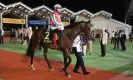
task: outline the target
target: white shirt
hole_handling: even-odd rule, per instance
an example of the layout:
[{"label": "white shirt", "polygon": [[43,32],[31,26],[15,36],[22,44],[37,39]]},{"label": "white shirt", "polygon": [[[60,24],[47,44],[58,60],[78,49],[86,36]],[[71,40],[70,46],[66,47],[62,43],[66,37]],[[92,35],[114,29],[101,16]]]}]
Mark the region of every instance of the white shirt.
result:
[{"label": "white shirt", "polygon": [[114,31],[111,35],[111,37],[115,37],[114,34],[115,34]]},{"label": "white shirt", "polygon": [[1,28],[2,32],[2,37],[4,34],[4,30],[2,29]]},{"label": "white shirt", "polygon": [[108,38],[108,34],[105,32],[102,33],[103,36],[100,37],[100,40],[102,40],[102,44],[105,45],[107,45]]},{"label": "white shirt", "polygon": [[82,52],[82,45],[81,36],[79,34],[75,39],[73,43],[72,47],[76,47],[77,51],[78,52]]}]

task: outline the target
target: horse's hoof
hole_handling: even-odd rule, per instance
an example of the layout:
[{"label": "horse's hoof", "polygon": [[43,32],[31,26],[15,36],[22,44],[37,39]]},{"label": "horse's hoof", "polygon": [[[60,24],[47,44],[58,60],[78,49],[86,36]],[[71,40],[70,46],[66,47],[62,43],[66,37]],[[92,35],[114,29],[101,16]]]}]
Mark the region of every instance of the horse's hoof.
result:
[{"label": "horse's hoof", "polygon": [[71,78],[71,75],[67,75],[68,78]]},{"label": "horse's hoof", "polygon": [[35,71],[35,69],[36,68],[32,67],[32,70]]},{"label": "horse's hoof", "polygon": [[35,68],[33,65],[32,66],[31,64],[31,68],[34,72]]},{"label": "horse's hoof", "polygon": [[52,72],[55,70],[51,69],[49,70]]}]

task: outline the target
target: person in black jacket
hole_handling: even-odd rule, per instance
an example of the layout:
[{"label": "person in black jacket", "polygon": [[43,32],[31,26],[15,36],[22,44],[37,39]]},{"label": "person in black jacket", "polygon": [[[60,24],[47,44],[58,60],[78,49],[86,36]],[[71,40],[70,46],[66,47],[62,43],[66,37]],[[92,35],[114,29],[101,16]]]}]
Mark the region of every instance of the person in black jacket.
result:
[{"label": "person in black jacket", "polygon": [[126,35],[124,31],[123,31],[120,38],[121,45],[121,49],[122,51],[126,51],[126,45],[125,47],[126,39]]},{"label": "person in black jacket", "polygon": [[13,29],[11,29],[10,41],[11,43],[12,39],[16,38],[15,37],[15,30]]},{"label": "person in black jacket", "polygon": [[2,42],[2,29],[0,29],[0,45]]},{"label": "person in black jacket", "polygon": [[118,33],[118,31],[116,32],[115,33],[115,40],[114,44],[114,48],[115,50],[117,46],[117,51],[119,49],[120,37],[121,31],[120,29]]}]

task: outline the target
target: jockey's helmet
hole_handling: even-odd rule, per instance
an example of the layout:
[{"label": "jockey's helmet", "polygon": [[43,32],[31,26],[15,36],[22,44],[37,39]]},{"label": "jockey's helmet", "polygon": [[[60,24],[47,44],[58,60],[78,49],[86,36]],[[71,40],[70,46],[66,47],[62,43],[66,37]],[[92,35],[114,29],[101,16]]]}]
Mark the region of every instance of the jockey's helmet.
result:
[{"label": "jockey's helmet", "polygon": [[61,9],[63,7],[61,5],[57,4],[55,6],[54,4],[54,9]]}]

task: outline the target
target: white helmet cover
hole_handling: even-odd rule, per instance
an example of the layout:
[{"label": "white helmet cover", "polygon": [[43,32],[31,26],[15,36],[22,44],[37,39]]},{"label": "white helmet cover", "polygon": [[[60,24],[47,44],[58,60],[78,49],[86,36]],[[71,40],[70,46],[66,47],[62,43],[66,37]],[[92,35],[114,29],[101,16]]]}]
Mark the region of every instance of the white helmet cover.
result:
[{"label": "white helmet cover", "polygon": [[55,6],[54,4],[54,9],[62,8],[62,6],[58,4],[56,4]]}]

